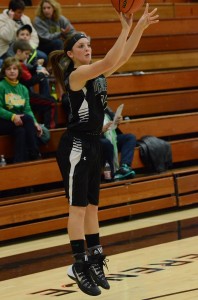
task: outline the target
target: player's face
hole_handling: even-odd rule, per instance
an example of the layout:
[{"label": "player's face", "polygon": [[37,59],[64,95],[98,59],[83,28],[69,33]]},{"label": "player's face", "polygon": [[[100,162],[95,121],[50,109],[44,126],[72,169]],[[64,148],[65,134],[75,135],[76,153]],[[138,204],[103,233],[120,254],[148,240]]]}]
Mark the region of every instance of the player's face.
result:
[{"label": "player's face", "polygon": [[51,19],[53,15],[54,11],[54,9],[49,3],[45,2],[44,1],[42,8],[43,13],[46,18]]},{"label": "player's face", "polygon": [[19,71],[17,66],[14,64],[5,69],[5,74],[6,76],[9,80],[14,82],[17,81],[19,75]]},{"label": "player's face", "polygon": [[75,43],[72,49],[72,51],[70,51],[73,57],[70,57],[73,59],[76,66],[87,64],[90,64],[91,60],[92,48],[91,50],[90,41],[86,38],[81,38]]},{"label": "player's face", "polygon": [[22,40],[29,41],[31,37],[31,35],[29,31],[27,30],[21,30],[18,34],[17,38],[20,40]]}]

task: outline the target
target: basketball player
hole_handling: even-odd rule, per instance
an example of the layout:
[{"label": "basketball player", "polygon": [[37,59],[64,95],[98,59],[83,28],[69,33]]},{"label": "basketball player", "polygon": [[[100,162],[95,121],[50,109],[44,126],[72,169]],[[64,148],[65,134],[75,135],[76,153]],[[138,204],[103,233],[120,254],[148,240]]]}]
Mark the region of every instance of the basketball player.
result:
[{"label": "basketball player", "polygon": [[[105,57],[99,61],[91,63],[91,51],[90,42],[87,36],[82,33],[75,33],[65,44],[64,53],[57,51],[52,53],[50,59],[56,79],[62,82],[63,88],[65,89],[68,100],[69,111],[67,131],[62,136],[57,153],[57,159],[64,183],[67,197],[69,201],[69,209],[68,232],[74,259],[74,263],[68,270],[68,276],[75,280],[82,291],[89,295],[96,296],[101,294],[100,288],[109,289],[110,285],[106,279],[103,268],[106,262],[99,236],[98,211],[100,176],[101,167],[100,154],[100,136],[103,125],[104,111],[106,107],[107,93],[105,77],[110,75],[123,64],[127,61],[134,51],[145,29],[150,25],[158,22],[158,15],[156,15],[156,9],[149,13],[147,4],[143,15],[138,22],[131,35],[128,38],[132,23],[132,16],[127,17],[120,13],[120,19],[122,28],[117,40]],[[86,240],[87,248],[87,253],[85,249],[84,240]],[[64,68],[64,77],[61,72]]]}]

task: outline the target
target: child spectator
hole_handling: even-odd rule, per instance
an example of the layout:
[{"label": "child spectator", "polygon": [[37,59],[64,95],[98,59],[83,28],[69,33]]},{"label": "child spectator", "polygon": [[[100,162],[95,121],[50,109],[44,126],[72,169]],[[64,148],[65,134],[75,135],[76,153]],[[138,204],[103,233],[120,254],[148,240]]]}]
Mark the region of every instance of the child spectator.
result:
[{"label": "child spectator", "polygon": [[55,50],[59,50],[63,49],[64,39],[75,32],[75,30],[68,19],[61,14],[61,8],[59,3],[54,0],[41,0],[41,1],[38,7],[36,17],[34,21],[34,26],[39,36],[39,49],[44,52],[48,54]]},{"label": "child spectator", "polygon": [[37,141],[37,135],[42,135],[42,130],[37,121],[31,109],[29,101],[29,94],[27,88],[20,83],[18,79],[19,79],[21,72],[21,68],[20,63],[15,57],[10,57],[5,59],[1,71],[1,75],[3,79],[0,83],[0,134],[12,134],[15,139],[15,150],[13,162],[16,163],[23,162],[29,160],[34,160],[40,158]]},{"label": "child spectator", "polygon": [[[28,24],[24,24],[26,25],[22,25],[16,32],[16,41],[19,40],[24,40],[30,43],[31,39],[32,30],[32,26]],[[37,64],[38,60],[39,59],[39,60],[43,59],[42,64],[46,65],[47,63],[48,58],[46,54],[43,52],[42,58],[38,59],[39,55],[38,51],[37,49],[32,47],[32,50],[29,57],[27,61],[28,64],[32,64],[33,65]],[[15,42],[13,42],[10,46],[7,52],[7,56],[14,56],[15,54],[13,48],[13,46]]]},{"label": "child spectator", "polygon": [[5,59],[7,56],[7,52],[10,44],[15,41],[16,35],[16,30],[23,25],[28,24],[32,26],[32,32],[31,36],[30,43],[33,48],[37,48],[39,43],[39,40],[38,35],[32,24],[30,19],[28,16],[24,15],[25,5],[23,1],[21,0],[11,0],[9,3],[8,9],[5,9],[0,15],[0,29],[1,27],[0,34],[0,58]]},{"label": "child spectator", "polygon": [[[56,127],[56,121],[55,123],[57,107],[56,105],[56,101],[50,94],[49,81],[47,77],[49,72],[43,67],[38,71],[36,70],[37,66],[28,65],[26,63],[32,50],[30,45],[27,41],[19,40],[14,43],[13,48],[16,58],[20,61],[22,69],[22,73],[20,81],[29,89],[30,99],[30,103],[33,110],[37,112],[43,116],[43,122],[48,129],[52,129]],[[33,89],[36,84],[39,84],[39,93],[34,93]]]}]

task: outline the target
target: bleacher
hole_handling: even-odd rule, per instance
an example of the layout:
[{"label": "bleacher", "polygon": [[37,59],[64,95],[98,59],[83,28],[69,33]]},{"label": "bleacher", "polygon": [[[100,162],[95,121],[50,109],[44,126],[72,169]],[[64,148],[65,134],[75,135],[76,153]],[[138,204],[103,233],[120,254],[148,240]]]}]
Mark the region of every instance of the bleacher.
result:
[{"label": "bleacher", "polygon": [[[148,172],[140,159],[139,148],[136,146],[133,167],[138,175],[133,179],[117,182],[101,183],[101,193],[99,211],[99,220],[103,221],[167,209],[177,209],[198,203],[198,139],[197,129],[198,119],[198,38],[198,4],[187,1],[178,0],[173,2],[150,1],[153,7],[159,7],[160,21],[157,25],[151,26],[146,30],[140,43],[134,55],[127,63],[108,79],[109,105],[114,111],[120,103],[125,103],[123,115],[130,116],[130,120],[123,121],[119,128],[124,132],[133,132],[139,140],[143,135],[153,135],[166,140],[171,144],[173,159],[173,167],[164,173],[156,174]],[[10,164],[0,169],[0,240],[5,241],[27,236],[56,231],[67,227],[68,209],[60,174],[55,158],[55,154],[61,135],[65,129],[65,116],[61,103],[58,103],[58,118],[59,128],[51,130],[51,139],[48,144],[41,146],[42,160],[18,164]],[[61,0],[63,14],[67,16],[78,30],[86,31],[92,38],[94,60],[99,58],[111,47],[119,31],[119,24],[117,16],[108,0],[84,0],[80,1],[74,0],[65,1]],[[4,154],[8,161],[13,155],[13,142],[11,136],[0,136],[0,154]],[[35,6],[26,8],[26,13],[34,19]],[[134,24],[141,14],[136,13]],[[1,11],[6,1],[1,2]],[[37,5],[38,1],[34,0],[32,4]]]}]

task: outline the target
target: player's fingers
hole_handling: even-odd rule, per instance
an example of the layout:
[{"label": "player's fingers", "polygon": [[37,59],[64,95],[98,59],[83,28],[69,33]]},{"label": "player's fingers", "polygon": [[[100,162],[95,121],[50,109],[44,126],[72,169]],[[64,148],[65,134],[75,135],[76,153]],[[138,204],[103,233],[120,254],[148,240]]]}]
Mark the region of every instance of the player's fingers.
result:
[{"label": "player's fingers", "polygon": [[149,3],[146,3],[146,5],[145,9],[144,14],[148,14],[149,7]]},{"label": "player's fingers", "polygon": [[153,9],[149,14],[151,16],[152,16],[156,13],[157,9],[158,8]]}]

